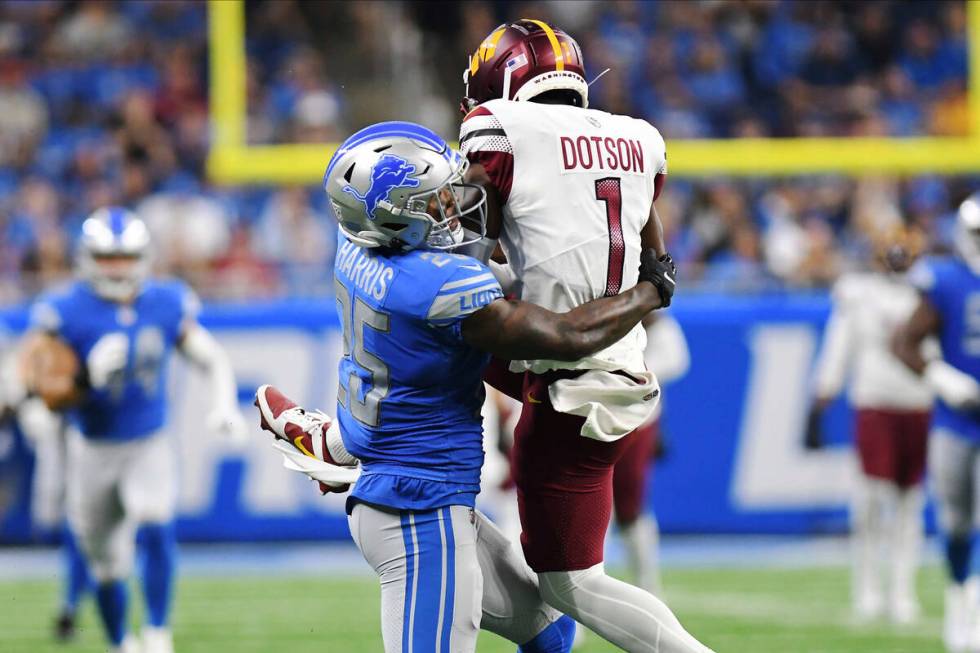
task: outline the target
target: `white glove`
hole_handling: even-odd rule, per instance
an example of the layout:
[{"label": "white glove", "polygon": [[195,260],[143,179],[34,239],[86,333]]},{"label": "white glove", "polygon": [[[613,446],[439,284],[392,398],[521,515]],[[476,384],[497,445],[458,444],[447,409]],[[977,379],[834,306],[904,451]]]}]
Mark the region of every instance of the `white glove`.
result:
[{"label": "white glove", "polygon": [[249,427],[244,417],[237,407],[220,407],[212,410],[206,418],[206,427],[209,431],[229,440],[231,443],[239,445],[246,442]]},{"label": "white glove", "polygon": [[127,360],[129,341],[125,333],[109,333],[100,339],[90,351],[86,359],[86,365],[90,386],[96,389],[104,389],[109,385],[115,375],[120,374],[125,368]]},{"label": "white glove", "polygon": [[938,359],[928,363],[924,372],[924,377],[928,384],[945,403],[955,410],[971,410],[980,408],[980,383],[971,376],[959,370],[942,360]]},{"label": "white glove", "polygon": [[34,397],[21,402],[16,413],[18,423],[23,433],[31,440],[36,442],[48,437],[56,435],[61,427],[61,418],[46,407],[40,398]]}]

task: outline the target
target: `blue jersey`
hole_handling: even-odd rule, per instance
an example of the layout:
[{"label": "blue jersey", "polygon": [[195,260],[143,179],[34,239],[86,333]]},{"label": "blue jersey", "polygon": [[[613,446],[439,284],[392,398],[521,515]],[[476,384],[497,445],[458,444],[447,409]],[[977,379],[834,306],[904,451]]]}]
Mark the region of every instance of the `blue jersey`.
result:
[{"label": "blue jersey", "polygon": [[[961,259],[950,257],[923,259],[910,272],[910,279],[939,314],[941,319],[940,342],[944,360],[952,366],[980,381],[980,275],[972,271]],[[975,441],[980,441],[980,413],[954,410],[937,398],[933,416],[933,424]]]},{"label": "blue jersey", "polygon": [[102,339],[124,337],[128,345],[125,367],[111,377],[105,388],[88,390],[80,404],[68,413],[84,436],[94,439],[117,441],[133,440],[150,435],[164,426],[166,419],[166,375],[169,357],[180,336],[184,321],[196,319],[197,301],[192,291],[180,281],[149,281],[132,304],[115,303],[96,295],[87,282],[75,281],[65,288],[43,295],[35,304],[31,313],[31,328],[53,333],[68,343],[84,365],[90,353]]},{"label": "blue jersey", "polygon": [[338,420],[346,448],[362,462],[362,473],[351,495],[352,499],[394,508],[424,510],[450,505],[474,506],[483,460],[481,408],[484,400],[482,375],[490,356],[466,344],[461,335],[462,319],[504,295],[488,268],[472,258],[447,253],[419,251],[397,254],[359,248],[340,234],[335,265],[335,287],[338,312],[343,329],[344,355],[339,365]]}]

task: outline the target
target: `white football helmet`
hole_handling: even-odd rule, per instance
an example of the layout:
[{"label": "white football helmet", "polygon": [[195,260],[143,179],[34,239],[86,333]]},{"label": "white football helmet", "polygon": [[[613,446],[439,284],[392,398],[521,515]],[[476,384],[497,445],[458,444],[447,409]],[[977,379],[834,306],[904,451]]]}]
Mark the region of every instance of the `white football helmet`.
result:
[{"label": "white football helmet", "polygon": [[[405,122],[386,122],[370,126],[349,137],[331,158],[324,176],[324,186],[342,231],[355,244],[366,248],[383,247],[406,251],[417,248],[448,250],[479,241],[486,233],[486,195],[482,187],[461,181],[469,162],[431,130],[417,124]],[[471,190],[475,195],[464,197]]]},{"label": "white football helmet", "polygon": [[958,211],[954,236],[954,245],[958,254],[975,273],[980,274],[980,191],[969,197],[963,202]]},{"label": "white football helmet", "polygon": [[77,264],[79,276],[87,281],[98,295],[111,301],[120,302],[126,301],[137,295],[148,274],[150,265],[150,235],[145,223],[129,210],[118,207],[107,207],[96,210],[84,221],[78,248]]}]

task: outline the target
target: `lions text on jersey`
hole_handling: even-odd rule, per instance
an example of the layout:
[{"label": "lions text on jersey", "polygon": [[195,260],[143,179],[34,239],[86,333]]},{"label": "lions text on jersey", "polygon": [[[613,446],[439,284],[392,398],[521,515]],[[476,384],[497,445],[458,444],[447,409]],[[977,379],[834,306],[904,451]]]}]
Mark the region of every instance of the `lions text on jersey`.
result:
[{"label": "lions text on jersey", "polygon": [[[945,362],[976,379],[980,379],[980,276],[973,272],[965,262],[956,258],[933,258],[920,261],[910,272],[911,280],[941,317],[939,339]],[[933,424],[974,441],[980,441],[980,413],[954,410],[937,397],[933,417]]]},{"label": "lions text on jersey", "polygon": [[358,247],[339,233],[335,267],[335,287],[338,312],[343,330],[343,357],[339,365],[338,417],[346,450],[361,460],[363,472],[352,493],[352,499],[400,509],[427,510],[449,505],[474,506],[483,461],[481,408],[484,398],[482,373],[490,357],[465,343],[461,336],[461,320],[503,295],[489,268],[472,258],[440,252],[414,250],[403,254]]},{"label": "lions text on jersey", "polygon": [[180,281],[147,281],[132,304],[118,304],[96,295],[86,281],[75,281],[65,288],[43,295],[32,308],[31,327],[59,336],[73,348],[83,365],[99,350],[108,346],[125,348],[124,365],[112,373],[104,387],[87,391],[81,404],[71,411],[71,418],[84,436],[94,439],[118,441],[133,440],[151,435],[164,426],[166,419],[166,382],[167,362],[186,320],[196,318],[199,303],[192,291]]}]

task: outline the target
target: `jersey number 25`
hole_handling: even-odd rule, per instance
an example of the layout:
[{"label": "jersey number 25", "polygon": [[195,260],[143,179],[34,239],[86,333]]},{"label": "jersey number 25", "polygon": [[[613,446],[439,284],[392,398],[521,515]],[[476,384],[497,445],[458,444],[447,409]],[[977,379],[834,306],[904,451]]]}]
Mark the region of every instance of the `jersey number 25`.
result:
[{"label": "jersey number 25", "polygon": [[[389,370],[387,365],[375,355],[364,348],[364,329],[369,328],[385,333],[391,328],[389,315],[375,310],[359,298],[354,298],[354,307],[351,311],[351,296],[347,287],[335,276],[335,292],[342,319],[343,345],[343,357],[364,373],[354,370],[350,371],[346,385],[341,378],[338,388],[338,400],[357,420],[370,427],[379,427],[381,402],[387,396],[389,389]],[[363,375],[370,379],[371,388],[361,401]]]}]

